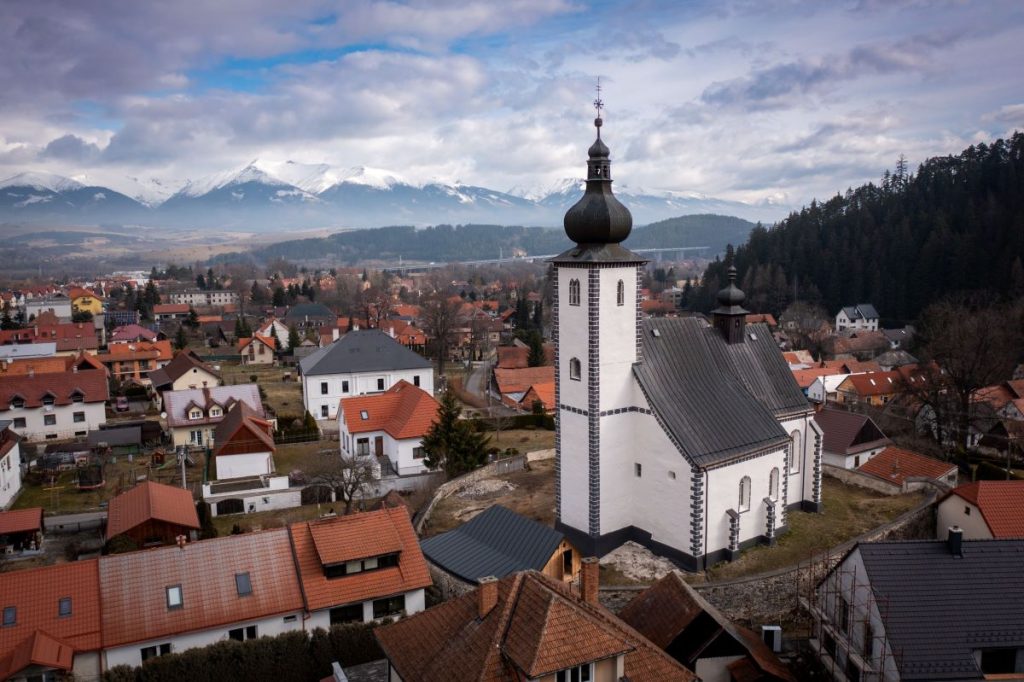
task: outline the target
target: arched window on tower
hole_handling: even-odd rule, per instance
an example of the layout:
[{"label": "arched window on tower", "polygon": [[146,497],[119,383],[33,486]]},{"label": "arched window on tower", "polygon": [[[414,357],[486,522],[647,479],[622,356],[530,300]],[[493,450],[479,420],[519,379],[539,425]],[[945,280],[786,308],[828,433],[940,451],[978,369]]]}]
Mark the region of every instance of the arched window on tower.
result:
[{"label": "arched window on tower", "polygon": [[778,468],[773,468],[770,474],[769,489],[769,499],[776,502],[779,498],[779,490],[780,472]]},{"label": "arched window on tower", "polygon": [[625,298],[625,288],[623,280],[618,280],[617,287],[617,306],[623,306]]},{"label": "arched window on tower", "polygon": [[569,283],[569,305],[574,306],[580,306],[580,283],[578,279],[571,279]]},{"label": "arched window on tower", "polygon": [[581,380],[581,363],[579,359],[574,357],[570,359],[569,366],[569,371],[570,379],[575,380]]},{"label": "arched window on tower", "polygon": [[751,480],[749,476],[745,476],[740,480],[739,493],[739,512],[750,511],[751,487]]},{"label": "arched window on tower", "polygon": [[799,431],[793,431],[791,435],[792,442],[790,447],[789,470],[790,474],[798,473],[800,469],[800,462],[803,456],[803,451],[801,447],[801,435]]}]

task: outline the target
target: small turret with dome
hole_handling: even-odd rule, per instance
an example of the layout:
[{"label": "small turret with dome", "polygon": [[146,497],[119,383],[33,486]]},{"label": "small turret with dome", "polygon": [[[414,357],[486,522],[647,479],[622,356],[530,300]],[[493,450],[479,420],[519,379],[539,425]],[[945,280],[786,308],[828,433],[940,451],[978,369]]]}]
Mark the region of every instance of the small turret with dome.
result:
[{"label": "small turret with dome", "polygon": [[600,85],[598,85],[598,96],[594,103],[597,113],[594,123],[597,133],[597,138],[589,150],[588,169],[585,194],[564,216],[564,228],[569,238],[579,246],[619,244],[629,236],[632,228],[632,217],[630,211],[612,194],[610,166],[610,150],[601,138],[602,119],[601,114],[603,103],[600,97]]},{"label": "small turret with dome", "polygon": [[742,343],[744,339],[744,332],[748,311],[741,306],[745,300],[745,293],[735,285],[737,274],[736,267],[731,265],[728,269],[728,285],[717,293],[719,307],[712,311],[714,325],[723,335],[729,344]]}]

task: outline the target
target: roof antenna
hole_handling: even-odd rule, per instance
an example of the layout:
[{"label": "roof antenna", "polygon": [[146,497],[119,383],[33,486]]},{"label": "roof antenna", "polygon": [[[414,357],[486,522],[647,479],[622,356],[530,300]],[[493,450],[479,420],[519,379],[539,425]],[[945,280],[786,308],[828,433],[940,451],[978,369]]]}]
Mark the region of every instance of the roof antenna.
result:
[{"label": "roof antenna", "polygon": [[603,124],[603,120],[601,115],[604,104],[601,98],[601,92],[602,90],[600,82],[600,77],[598,75],[596,87],[596,98],[593,103],[597,113],[597,117],[595,119],[594,124],[597,129],[597,136],[600,140],[600,129]]}]

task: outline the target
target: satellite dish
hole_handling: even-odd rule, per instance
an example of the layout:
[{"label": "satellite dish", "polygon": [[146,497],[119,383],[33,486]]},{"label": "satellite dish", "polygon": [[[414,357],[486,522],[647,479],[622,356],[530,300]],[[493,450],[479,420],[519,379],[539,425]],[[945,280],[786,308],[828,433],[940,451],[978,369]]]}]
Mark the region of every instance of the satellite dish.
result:
[{"label": "satellite dish", "polygon": [[160,414],[160,418],[162,419],[166,419],[167,417],[167,413],[165,412],[161,412]]}]

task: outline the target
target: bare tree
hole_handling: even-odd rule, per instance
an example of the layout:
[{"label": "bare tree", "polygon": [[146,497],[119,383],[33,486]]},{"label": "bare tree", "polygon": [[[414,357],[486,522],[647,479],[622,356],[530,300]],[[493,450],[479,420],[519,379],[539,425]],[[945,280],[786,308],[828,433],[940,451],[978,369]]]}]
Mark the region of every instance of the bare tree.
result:
[{"label": "bare tree", "polygon": [[801,301],[790,304],[780,316],[779,322],[783,330],[793,342],[794,349],[810,351],[813,356],[820,357],[823,347],[831,332],[828,313],[820,306]]},{"label": "bare tree", "polygon": [[421,314],[424,331],[428,340],[428,346],[435,357],[438,375],[443,376],[447,359],[454,341],[455,331],[458,325],[459,303],[449,299],[442,293],[434,293],[423,301],[421,308]]},{"label": "bare tree", "polygon": [[345,505],[345,513],[350,514],[354,500],[363,496],[369,483],[374,480],[373,462],[371,458],[343,454],[337,457],[328,453],[315,468],[308,473],[310,484],[321,485],[331,488]]},{"label": "bare tree", "polygon": [[390,311],[391,297],[384,289],[372,286],[361,292],[359,300],[359,307],[367,322],[368,327],[373,328],[379,328],[381,321],[387,318]]}]

